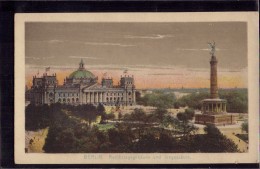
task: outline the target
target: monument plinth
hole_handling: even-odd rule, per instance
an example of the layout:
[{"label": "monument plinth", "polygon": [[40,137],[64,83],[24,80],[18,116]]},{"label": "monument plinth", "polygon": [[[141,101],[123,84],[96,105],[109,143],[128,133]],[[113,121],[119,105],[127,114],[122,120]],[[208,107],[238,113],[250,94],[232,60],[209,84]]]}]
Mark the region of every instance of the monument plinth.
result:
[{"label": "monument plinth", "polygon": [[211,50],[210,55],[211,53],[210,68],[210,97],[211,98],[202,100],[202,106],[201,110],[202,114],[196,114],[195,117],[195,123],[200,124],[212,124],[217,125],[234,124],[237,117],[237,115],[231,114],[226,112],[226,105],[227,103],[225,99],[220,99],[218,95],[218,88],[217,67],[217,63],[218,63],[217,59],[215,55],[215,42],[213,43],[209,43]]}]

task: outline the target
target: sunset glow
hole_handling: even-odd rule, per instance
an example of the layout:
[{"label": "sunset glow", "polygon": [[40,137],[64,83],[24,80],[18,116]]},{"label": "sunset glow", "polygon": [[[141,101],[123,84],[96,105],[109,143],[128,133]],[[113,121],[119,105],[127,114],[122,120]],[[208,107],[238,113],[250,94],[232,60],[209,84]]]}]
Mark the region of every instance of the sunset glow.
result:
[{"label": "sunset glow", "polygon": [[[183,68],[168,69],[150,68],[141,68],[133,71],[129,70],[126,76],[134,76],[135,80],[135,84],[137,89],[155,88],[182,88],[180,87],[189,88],[209,88],[209,77],[210,73],[208,69],[202,70],[191,70]],[[234,87],[243,88],[247,88],[247,70],[245,70],[234,72],[230,72],[226,70],[220,70],[218,76],[218,84],[219,88],[236,88]],[[109,70],[87,69],[96,75],[98,78],[99,83],[102,78],[104,73],[107,72],[107,76],[113,78],[114,85],[117,85],[122,74],[124,76],[123,70]],[[50,75],[56,73],[59,85],[62,85],[65,78],[69,76],[69,75],[78,68],[70,69],[52,69],[48,74]],[[29,88],[32,84],[32,77],[38,73],[38,70],[34,69],[30,69],[26,75],[26,84]],[[44,71],[40,71],[38,76],[42,76]]]}]

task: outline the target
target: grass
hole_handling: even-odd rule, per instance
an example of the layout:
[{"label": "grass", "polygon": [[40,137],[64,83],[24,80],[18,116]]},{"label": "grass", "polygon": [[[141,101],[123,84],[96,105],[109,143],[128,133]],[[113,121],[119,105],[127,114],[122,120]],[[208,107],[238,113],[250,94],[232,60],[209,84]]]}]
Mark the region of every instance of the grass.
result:
[{"label": "grass", "polygon": [[114,126],[113,124],[98,124],[95,126],[97,126],[99,130],[104,131],[106,131],[115,127]]}]

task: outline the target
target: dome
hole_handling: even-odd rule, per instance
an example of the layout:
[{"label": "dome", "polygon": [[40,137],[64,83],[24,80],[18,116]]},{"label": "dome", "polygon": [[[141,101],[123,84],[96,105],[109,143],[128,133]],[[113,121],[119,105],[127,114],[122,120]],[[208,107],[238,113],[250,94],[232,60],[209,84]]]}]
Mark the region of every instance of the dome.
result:
[{"label": "dome", "polygon": [[95,75],[89,71],[85,70],[79,70],[75,71],[69,75],[69,78],[95,78]]},{"label": "dome", "polygon": [[84,63],[82,59],[81,60],[80,64],[79,62],[79,67],[77,71],[75,71],[69,75],[69,78],[77,78],[75,79],[82,78],[95,78],[95,75],[89,71],[87,71],[84,67]]}]

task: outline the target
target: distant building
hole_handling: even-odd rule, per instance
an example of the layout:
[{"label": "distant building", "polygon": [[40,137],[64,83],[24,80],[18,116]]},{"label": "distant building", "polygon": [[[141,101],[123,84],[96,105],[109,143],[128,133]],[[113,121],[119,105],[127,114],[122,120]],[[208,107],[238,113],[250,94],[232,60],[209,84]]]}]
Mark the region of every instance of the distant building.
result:
[{"label": "distant building", "polygon": [[113,105],[125,106],[132,105],[136,104],[134,78],[135,77],[127,75],[121,76],[120,82],[118,86],[113,86],[113,78],[102,78],[101,84],[97,83],[98,79],[94,74],[89,71],[85,69],[83,61],[81,60],[78,70],[72,72],[69,76],[64,79],[63,85],[59,85],[55,74],[49,75],[45,72],[42,77],[33,76],[33,84],[31,88],[26,90],[26,100],[32,103],[37,104],[50,104],[54,103],[71,104],[92,104],[96,105],[100,103],[104,105],[108,105],[115,106]]}]

